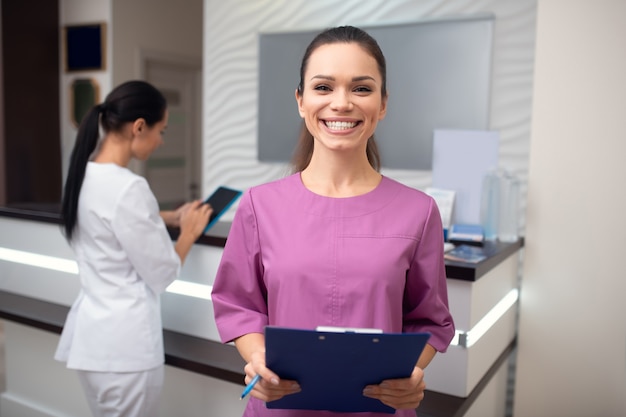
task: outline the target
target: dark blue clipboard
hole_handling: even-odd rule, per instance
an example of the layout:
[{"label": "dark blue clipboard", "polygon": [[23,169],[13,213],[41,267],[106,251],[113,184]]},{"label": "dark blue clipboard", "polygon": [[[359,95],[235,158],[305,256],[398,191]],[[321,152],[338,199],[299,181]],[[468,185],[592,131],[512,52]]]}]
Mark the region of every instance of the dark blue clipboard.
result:
[{"label": "dark blue clipboard", "polygon": [[386,379],[405,378],[410,376],[424,347],[430,337],[430,333],[373,333],[333,332],[293,329],[274,326],[265,326],[266,363],[268,368],[284,379],[297,380],[301,387],[301,392],[289,395],[277,400],[265,403],[268,409],[295,409],[324,410],[340,412],[370,412],[395,413],[396,410],[377,400],[363,396],[362,391],[366,385],[379,383]]}]

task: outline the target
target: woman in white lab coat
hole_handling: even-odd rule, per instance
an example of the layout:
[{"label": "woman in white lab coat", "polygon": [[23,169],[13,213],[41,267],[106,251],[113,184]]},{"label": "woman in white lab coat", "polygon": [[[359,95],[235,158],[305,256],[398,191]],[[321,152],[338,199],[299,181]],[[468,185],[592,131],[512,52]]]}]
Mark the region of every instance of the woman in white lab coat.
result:
[{"label": "woman in white lab coat", "polygon": [[[68,315],[55,357],[77,371],[93,416],[156,416],[159,395],[162,389],[164,356],[159,296],[178,275],[183,261],[197,238],[207,224],[211,208],[199,201],[188,203],[175,211],[161,212],[146,180],[130,171],[127,166],[133,157],[144,161],[163,141],[162,136],[168,121],[166,100],[156,88],[143,81],[129,81],[112,90],[104,102],[92,108],[80,124],[72,155],[62,203],[63,231],[76,256],[81,284],[81,290]],[[180,235],[174,246],[165,225],[180,227]],[[104,135],[100,139],[100,127]]]}]

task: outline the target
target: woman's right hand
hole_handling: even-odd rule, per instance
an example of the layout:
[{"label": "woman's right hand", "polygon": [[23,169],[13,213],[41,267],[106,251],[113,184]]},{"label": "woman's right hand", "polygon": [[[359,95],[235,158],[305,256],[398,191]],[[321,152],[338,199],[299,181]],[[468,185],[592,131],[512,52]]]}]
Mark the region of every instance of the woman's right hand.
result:
[{"label": "woman's right hand", "polygon": [[250,393],[250,395],[265,402],[277,400],[287,395],[296,393],[302,391],[299,385],[296,381],[290,380],[281,380],[278,376],[265,366],[265,353],[261,351],[257,351],[250,354],[251,361],[245,365],[244,370],[246,374],[245,383],[247,384],[258,374],[262,377]]},{"label": "woman's right hand", "polygon": [[209,218],[213,210],[210,205],[204,203],[200,200],[196,200],[184,205],[182,210],[180,210],[180,224],[181,234],[190,234],[196,239],[202,234],[208,223]]}]

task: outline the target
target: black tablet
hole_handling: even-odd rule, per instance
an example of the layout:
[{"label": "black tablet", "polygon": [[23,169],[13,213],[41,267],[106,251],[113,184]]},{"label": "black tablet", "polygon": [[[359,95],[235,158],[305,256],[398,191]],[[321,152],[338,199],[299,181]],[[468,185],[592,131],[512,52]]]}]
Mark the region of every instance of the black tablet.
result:
[{"label": "black tablet", "polygon": [[209,219],[209,221],[204,231],[205,234],[211,227],[229,208],[241,195],[242,191],[222,186],[219,186],[203,203],[207,203],[212,207],[213,211]]}]

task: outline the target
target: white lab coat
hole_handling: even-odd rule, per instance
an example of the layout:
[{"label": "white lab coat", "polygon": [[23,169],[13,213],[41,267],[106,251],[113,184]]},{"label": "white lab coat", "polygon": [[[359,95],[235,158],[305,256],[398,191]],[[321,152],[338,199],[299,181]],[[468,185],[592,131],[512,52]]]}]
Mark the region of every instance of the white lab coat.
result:
[{"label": "white lab coat", "polygon": [[89,162],[81,192],[78,209],[78,223],[72,246],[76,255],[81,283],[81,290],[68,315],[54,359],[67,362],[67,368],[103,372],[134,372],[147,370],[163,364],[164,358],[159,294],[179,275],[181,263],[159,212],[158,204],[145,179],[120,166]]}]

